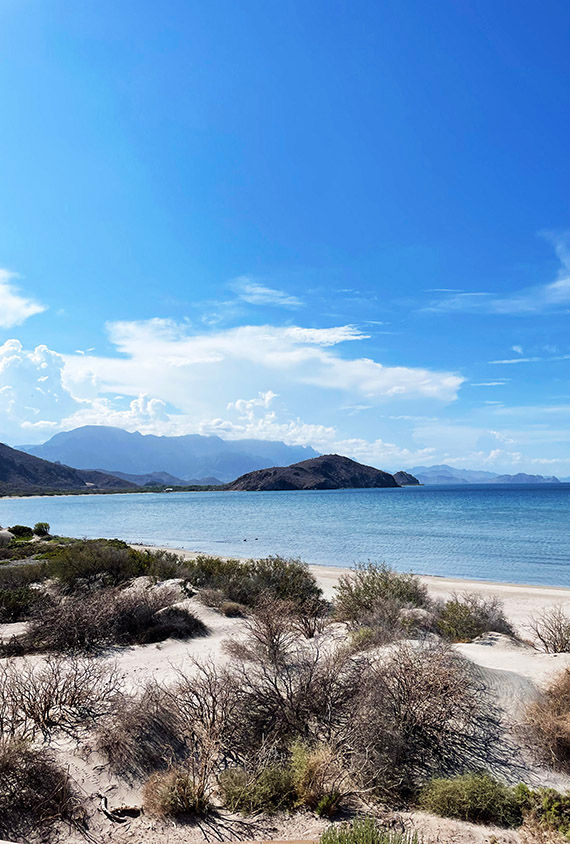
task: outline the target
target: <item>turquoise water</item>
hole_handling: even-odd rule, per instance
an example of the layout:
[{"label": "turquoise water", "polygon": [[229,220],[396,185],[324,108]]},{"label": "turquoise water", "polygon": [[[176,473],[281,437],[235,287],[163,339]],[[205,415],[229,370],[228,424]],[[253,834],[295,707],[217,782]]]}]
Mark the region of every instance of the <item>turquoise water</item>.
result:
[{"label": "turquoise water", "polygon": [[570,586],[570,484],[534,487],[509,485],[440,486],[396,489],[287,492],[188,492],[184,493],[38,497],[0,500],[0,525],[48,521],[57,534],[90,537],[118,537],[137,542],[168,545],[226,555],[261,556],[273,553],[300,557],[310,563],[349,566],[358,561],[384,561],[398,569],[428,574],[538,584]]}]

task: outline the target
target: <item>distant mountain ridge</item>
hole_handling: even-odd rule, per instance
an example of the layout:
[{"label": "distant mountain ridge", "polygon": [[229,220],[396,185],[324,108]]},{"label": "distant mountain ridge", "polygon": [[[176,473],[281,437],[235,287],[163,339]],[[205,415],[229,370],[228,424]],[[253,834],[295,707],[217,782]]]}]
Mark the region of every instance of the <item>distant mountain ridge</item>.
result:
[{"label": "distant mountain ridge", "polygon": [[227,487],[232,490],[249,491],[323,490],[340,489],[399,487],[398,483],[391,474],[375,468],[361,464],[346,457],[334,454],[330,454],[317,457],[288,466],[277,466],[248,473],[237,479]]},{"label": "distant mountain ridge", "polygon": [[318,456],[318,452],[308,446],[289,446],[282,442],[251,439],[225,440],[219,437],[194,434],[179,436],[165,436],[147,435],[107,426],[85,426],[57,434],[42,445],[23,446],[22,450],[35,456],[83,469],[100,470],[110,473],[117,472],[128,475],[147,475],[157,472],[165,472],[186,483],[190,480],[209,477],[227,482],[245,473],[272,465],[287,464]]},{"label": "distant mountain ridge", "polygon": [[154,472],[140,475],[125,473],[118,471],[114,471],[109,473],[120,479],[128,481],[140,487],[163,486],[169,486],[173,487],[178,486],[202,485],[204,486],[221,485],[221,481],[214,477],[182,479],[172,475],[167,472]]},{"label": "distant mountain ridge", "polygon": [[408,470],[412,475],[416,476],[421,483],[427,485],[449,484],[510,483],[539,484],[544,483],[560,483],[559,479],[554,476],[531,475],[524,473],[519,473],[514,475],[502,474],[480,470],[458,469],[445,464],[430,466],[418,466]]},{"label": "distant mountain ridge", "polygon": [[96,471],[83,471],[64,465],[47,461],[0,443],[0,495],[12,495],[43,492],[84,492],[101,490],[112,491],[135,489],[134,485],[109,474]]}]

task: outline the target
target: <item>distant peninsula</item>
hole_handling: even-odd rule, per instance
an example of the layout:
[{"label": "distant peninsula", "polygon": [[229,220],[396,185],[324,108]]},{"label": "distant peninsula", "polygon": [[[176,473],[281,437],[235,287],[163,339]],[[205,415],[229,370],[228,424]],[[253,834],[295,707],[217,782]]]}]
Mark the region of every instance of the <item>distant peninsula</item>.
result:
[{"label": "distant peninsula", "polygon": [[0,443],[0,495],[45,494],[57,492],[94,492],[102,491],[109,492],[128,491],[136,489],[134,484],[103,472],[79,470],[62,464],[41,459]]},{"label": "distant peninsula", "polygon": [[362,464],[348,458],[335,454],[329,454],[310,459],[284,467],[275,467],[254,471],[241,476],[226,486],[230,490],[255,491],[320,490],[356,488],[396,488],[401,485],[390,473]]}]

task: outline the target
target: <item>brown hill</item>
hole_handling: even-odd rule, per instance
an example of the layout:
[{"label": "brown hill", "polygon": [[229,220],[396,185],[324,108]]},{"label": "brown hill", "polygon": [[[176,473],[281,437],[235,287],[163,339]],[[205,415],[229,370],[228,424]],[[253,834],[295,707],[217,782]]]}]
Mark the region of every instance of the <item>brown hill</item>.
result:
[{"label": "brown hill", "polygon": [[33,456],[0,443],[0,495],[8,495],[38,493],[113,490],[136,489],[134,484],[103,472],[78,470],[64,465],[47,461]]},{"label": "brown hill", "polygon": [[354,488],[398,487],[399,485],[392,475],[372,467],[364,465],[345,457],[333,454],[320,456],[284,467],[275,467],[259,470],[243,475],[228,485],[227,489],[250,491],[289,490],[316,490]]}]

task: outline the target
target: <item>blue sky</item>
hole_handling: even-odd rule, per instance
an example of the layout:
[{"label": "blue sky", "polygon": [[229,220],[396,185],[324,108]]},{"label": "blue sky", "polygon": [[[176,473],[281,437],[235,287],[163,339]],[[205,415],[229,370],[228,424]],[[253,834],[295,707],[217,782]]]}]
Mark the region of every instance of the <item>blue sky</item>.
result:
[{"label": "blue sky", "polygon": [[570,9],[565,2],[375,0],[371,2],[180,0],[0,0],[0,181],[0,438],[13,444],[43,441],[57,431],[95,422],[155,433],[217,433],[225,437],[257,436],[338,451],[387,469],[437,462],[495,470],[570,475],[570,159],[569,155]]}]

